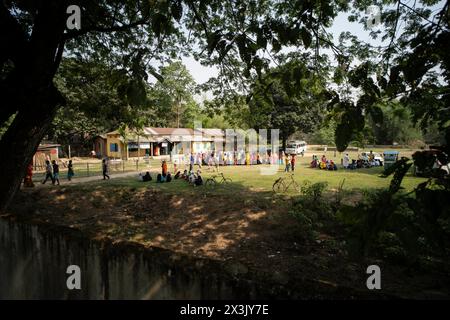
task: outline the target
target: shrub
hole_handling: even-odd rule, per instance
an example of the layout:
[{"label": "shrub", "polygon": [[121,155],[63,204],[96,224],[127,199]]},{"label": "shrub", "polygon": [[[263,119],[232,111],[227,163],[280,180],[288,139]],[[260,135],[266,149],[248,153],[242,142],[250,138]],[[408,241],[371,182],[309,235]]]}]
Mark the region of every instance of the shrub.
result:
[{"label": "shrub", "polygon": [[322,228],[327,221],[328,223],[333,214],[332,209],[329,203],[322,198],[323,193],[327,186],[326,182],[313,183],[306,181],[302,183],[301,189],[302,195],[293,200],[292,208],[289,213],[297,220],[299,231],[299,236],[301,240],[310,241],[315,239],[318,233],[318,229]]},{"label": "shrub", "polygon": [[434,261],[440,260],[449,263],[450,234],[448,226],[450,225],[450,201],[449,194],[442,189],[440,193],[423,185],[415,190],[415,196],[394,193],[389,189],[366,193],[364,200],[354,207],[344,205],[337,214],[338,219],[349,226],[347,241],[351,253],[364,256],[373,255],[384,257],[396,263],[417,264],[421,265],[432,256]]},{"label": "shrub", "polygon": [[314,202],[319,201],[328,185],[328,183],[326,182],[320,182],[312,184],[309,180],[305,180],[300,188],[301,193],[312,200]]}]

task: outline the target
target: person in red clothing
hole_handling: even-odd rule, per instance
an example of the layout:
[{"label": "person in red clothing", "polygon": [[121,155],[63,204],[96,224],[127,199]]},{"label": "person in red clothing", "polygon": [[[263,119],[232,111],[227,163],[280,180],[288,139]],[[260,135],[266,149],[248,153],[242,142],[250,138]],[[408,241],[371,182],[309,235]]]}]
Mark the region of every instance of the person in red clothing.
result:
[{"label": "person in red clothing", "polygon": [[294,171],[296,159],[295,160],[295,156],[294,153],[291,157],[291,167],[292,171]]},{"label": "person in red clothing", "polygon": [[162,175],[164,178],[167,174],[168,170],[167,166],[167,162],[164,160],[162,163]]},{"label": "person in red clothing", "polygon": [[24,186],[27,187],[34,187],[34,184],[32,180],[33,170],[33,165],[34,164],[30,163],[27,168],[26,173],[24,180]]}]

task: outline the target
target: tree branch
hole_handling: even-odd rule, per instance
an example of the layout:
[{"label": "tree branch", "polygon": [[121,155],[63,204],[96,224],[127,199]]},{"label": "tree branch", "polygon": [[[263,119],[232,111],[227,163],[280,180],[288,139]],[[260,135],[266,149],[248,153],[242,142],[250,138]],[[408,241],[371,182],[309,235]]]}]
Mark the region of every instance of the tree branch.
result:
[{"label": "tree branch", "polygon": [[132,23],[116,26],[107,27],[97,26],[92,26],[92,27],[81,30],[71,31],[67,32],[64,36],[64,40],[68,40],[76,38],[87,34],[93,32],[107,33],[125,31],[139,26],[148,24],[149,22],[149,17],[144,17]]}]

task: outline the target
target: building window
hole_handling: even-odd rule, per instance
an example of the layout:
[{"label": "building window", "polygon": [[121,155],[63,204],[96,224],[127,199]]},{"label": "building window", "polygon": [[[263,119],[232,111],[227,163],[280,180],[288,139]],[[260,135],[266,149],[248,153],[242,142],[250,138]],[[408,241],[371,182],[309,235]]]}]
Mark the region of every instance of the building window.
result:
[{"label": "building window", "polygon": [[110,152],[116,152],[120,151],[118,149],[118,144],[116,143],[110,143]]}]

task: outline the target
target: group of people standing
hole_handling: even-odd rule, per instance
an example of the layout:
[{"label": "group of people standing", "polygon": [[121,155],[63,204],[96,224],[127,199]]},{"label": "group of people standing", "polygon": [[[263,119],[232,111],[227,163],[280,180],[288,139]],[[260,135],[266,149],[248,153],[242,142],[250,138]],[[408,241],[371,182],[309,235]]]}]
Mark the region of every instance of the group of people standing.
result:
[{"label": "group of people standing", "polygon": [[[54,160],[53,159],[50,163],[50,160],[46,160],[45,170],[46,170],[44,179],[41,184],[45,184],[48,180],[49,178],[54,186],[55,184],[60,185],[59,176],[59,164]],[[67,175],[68,182],[69,181],[71,181],[73,176],[74,176],[74,172],[72,160],[69,160],[67,168],[68,168]]]},{"label": "group of people standing", "polygon": [[[45,163],[45,177],[43,181],[42,180],[42,184],[45,184],[48,180],[49,178],[54,186],[55,184],[60,185],[59,176],[59,164],[54,160],[53,159],[50,163],[50,160],[46,160]],[[74,173],[73,174],[73,169],[72,160],[69,160],[68,171],[68,180],[70,181]]]},{"label": "group of people standing", "polygon": [[294,154],[292,155],[289,154],[285,156],[283,151],[282,158],[283,160],[284,158],[285,170],[283,171],[288,172],[291,170],[293,173],[295,169],[295,167],[296,159]]}]

